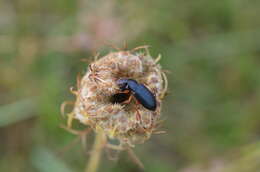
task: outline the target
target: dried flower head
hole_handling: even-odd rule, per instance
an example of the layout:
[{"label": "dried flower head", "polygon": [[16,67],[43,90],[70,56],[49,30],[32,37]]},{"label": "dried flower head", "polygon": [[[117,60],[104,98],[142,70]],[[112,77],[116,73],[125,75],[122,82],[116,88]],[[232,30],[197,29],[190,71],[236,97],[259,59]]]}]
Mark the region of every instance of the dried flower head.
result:
[{"label": "dried flower head", "polygon": [[[161,110],[161,101],[167,89],[167,82],[166,77],[158,63],[160,56],[156,59],[153,59],[150,55],[147,46],[142,46],[129,51],[121,51],[109,53],[109,54],[96,60],[90,64],[86,73],[78,83],[78,89],[75,93],[77,97],[72,115],[74,119],[78,119],[82,123],[88,125],[95,130],[101,130],[110,138],[115,138],[119,140],[121,144],[125,144],[131,146],[137,143],[141,143],[150,138],[151,135],[156,129]],[[119,103],[112,100],[118,98],[114,96],[121,91],[117,83],[117,81],[122,78],[133,79],[143,84],[155,95],[157,106],[155,111],[148,110],[139,103],[133,99],[127,103],[122,102]],[[137,49],[145,48],[146,52],[138,52]]]}]

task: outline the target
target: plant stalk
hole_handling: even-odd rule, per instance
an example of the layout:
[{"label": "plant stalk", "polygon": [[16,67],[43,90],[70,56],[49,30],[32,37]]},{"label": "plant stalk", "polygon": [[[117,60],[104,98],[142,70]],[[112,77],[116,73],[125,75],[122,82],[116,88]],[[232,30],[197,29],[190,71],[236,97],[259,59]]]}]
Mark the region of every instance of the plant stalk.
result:
[{"label": "plant stalk", "polygon": [[103,132],[104,131],[97,131],[95,139],[92,150],[89,160],[86,167],[85,172],[96,172],[98,168],[100,162],[100,158],[102,151],[103,148],[106,140],[106,138]]}]

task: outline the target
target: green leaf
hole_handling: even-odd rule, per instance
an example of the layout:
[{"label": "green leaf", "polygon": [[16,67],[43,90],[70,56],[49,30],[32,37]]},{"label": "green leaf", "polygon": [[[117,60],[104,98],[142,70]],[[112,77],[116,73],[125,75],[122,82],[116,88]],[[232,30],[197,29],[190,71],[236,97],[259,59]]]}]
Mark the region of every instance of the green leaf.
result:
[{"label": "green leaf", "polygon": [[4,127],[17,122],[27,119],[37,114],[36,112],[35,114],[36,107],[36,103],[34,99],[24,99],[22,100],[21,100],[11,104],[5,105],[0,106],[0,127]]},{"label": "green leaf", "polygon": [[64,162],[60,159],[52,152],[46,148],[42,147],[35,147],[33,151],[31,157],[31,161],[33,166],[40,172],[72,172]]}]

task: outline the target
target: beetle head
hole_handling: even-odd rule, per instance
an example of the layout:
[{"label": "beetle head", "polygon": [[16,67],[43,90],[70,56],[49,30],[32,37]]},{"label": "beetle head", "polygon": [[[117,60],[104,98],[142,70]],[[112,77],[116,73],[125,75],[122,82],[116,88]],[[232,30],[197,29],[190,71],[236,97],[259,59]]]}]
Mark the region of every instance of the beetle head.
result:
[{"label": "beetle head", "polygon": [[116,82],[119,87],[122,91],[128,89],[128,79],[118,79]]}]

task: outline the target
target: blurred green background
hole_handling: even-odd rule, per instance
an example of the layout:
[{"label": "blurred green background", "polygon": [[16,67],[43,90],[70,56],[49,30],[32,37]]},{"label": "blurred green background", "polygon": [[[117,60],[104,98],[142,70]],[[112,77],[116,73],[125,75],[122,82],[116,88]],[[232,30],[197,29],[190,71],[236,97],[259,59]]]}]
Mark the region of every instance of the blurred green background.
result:
[{"label": "blurred green background", "polygon": [[[133,0],[129,1],[117,0],[45,0],[41,1],[31,0],[18,1],[2,0],[0,4],[0,162],[0,171],[7,172],[66,172],[83,171],[88,157],[88,153],[93,135],[90,136],[87,151],[83,150],[79,142],[67,149],[76,137],[58,126],[66,121],[60,116],[60,104],[66,100],[75,100],[68,87],[76,85],[76,74],[86,71],[87,64],[81,61],[82,58],[89,58],[97,51],[103,55],[112,50],[103,43],[108,42],[122,48],[126,40],[130,49],[142,45],[151,45],[151,53],[155,58],[160,52],[163,57],[161,61],[163,68],[172,71],[168,74],[169,84],[169,93],[164,102],[162,117],[165,121],[162,127],[168,133],[154,136],[144,144],[136,146],[134,150],[145,166],[147,172],[260,172],[260,19],[260,1],[254,0],[198,0],[194,1],[172,0]],[[136,165],[131,161],[126,153],[121,153],[118,161],[110,161],[104,154],[99,170],[103,172],[130,172],[139,171]]]}]

